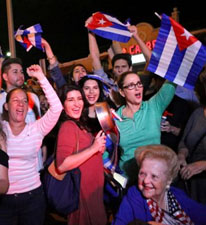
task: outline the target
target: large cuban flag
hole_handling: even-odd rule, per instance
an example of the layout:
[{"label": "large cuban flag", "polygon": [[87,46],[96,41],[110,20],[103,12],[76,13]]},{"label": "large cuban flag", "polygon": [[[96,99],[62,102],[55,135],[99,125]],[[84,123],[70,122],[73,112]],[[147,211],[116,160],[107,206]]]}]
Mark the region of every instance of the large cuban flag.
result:
[{"label": "large cuban flag", "polygon": [[200,41],[179,24],[171,18],[164,14],[163,14],[161,18],[161,25],[154,49],[152,53],[151,59],[147,69],[152,72],[161,76],[181,86],[183,86],[189,89],[193,89],[197,78],[203,67],[206,62],[206,49]]},{"label": "large cuban flag", "polygon": [[129,31],[127,27],[130,25],[128,22],[125,24],[121,22],[117,19],[116,18],[104,13],[104,14],[100,12],[97,12],[92,15],[92,19],[89,24],[86,25],[87,28],[94,33],[104,38],[117,41],[126,43],[127,42],[129,41],[132,35],[130,31]]},{"label": "large cuban flag", "polygon": [[25,51],[29,51],[33,46],[43,51],[44,51],[41,44],[41,33],[43,32],[40,24],[37,24],[35,25],[25,29],[24,31],[22,28],[22,26],[20,26],[16,32],[14,33],[15,39],[27,50]]}]

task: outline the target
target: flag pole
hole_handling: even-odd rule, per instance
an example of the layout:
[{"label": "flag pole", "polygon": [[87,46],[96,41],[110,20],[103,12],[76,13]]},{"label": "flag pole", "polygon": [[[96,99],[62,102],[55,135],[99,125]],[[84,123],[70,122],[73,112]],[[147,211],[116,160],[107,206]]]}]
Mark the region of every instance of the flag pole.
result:
[{"label": "flag pole", "polygon": [[161,21],[161,16],[156,12],[154,13]]},{"label": "flag pole", "polygon": [[13,21],[12,5],[12,0],[6,0],[7,11],[7,15],[8,29],[9,46],[9,48],[11,53],[11,57],[16,57],[16,52],[15,43],[14,36]]}]

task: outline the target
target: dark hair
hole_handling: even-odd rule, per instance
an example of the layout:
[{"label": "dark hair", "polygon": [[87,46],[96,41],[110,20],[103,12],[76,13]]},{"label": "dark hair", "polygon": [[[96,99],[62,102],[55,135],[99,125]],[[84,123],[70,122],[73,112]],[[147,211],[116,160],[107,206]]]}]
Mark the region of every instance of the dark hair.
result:
[{"label": "dark hair", "polygon": [[127,76],[127,75],[132,74],[136,74],[139,78],[139,76],[136,72],[130,71],[126,71],[128,72],[125,72],[118,76],[117,84],[118,84],[119,89],[123,89],[124,83],[124,81]]},{"label": "dark hair", "polygon": [[[23,68],[22,60],[19,58],[7,58],[2,62],[1,73],[2,79],[3,77],[3,73],[7,73],[10,68],[10,65],[13,64],[18,64],[22,66]],[[2,81],[2,87],[5,88],[6,88],[6,84],[4,79],[3,78]]]},{"label": "dark hair", "polygon": [[105,101],[105,96],[103,90],[103,85],[101,81],[97,79],[94,78],[96,77],[88,77],[87,75],[82,78],[81,79],[78,84],[83,90],[83,87],[86,81],[89,80],[95,80],[97,82],[100,92],[99,98],[98,98],[97,102],[100,102]]},{"label": "dark hair", "polygon": [[[15,88],[11,90],[10,90],[7,95],[6,98],[6,102],[4,104],[9,102],[11,97],[13,93],[14,92],[18,90],[20,90],[24,92],[27,98],[27,101],[29,101],[29,98],[27,93],[26,90],[25,90],[21,88]],[[9,121],[8,111],[6,110],[4,106],[3,105],[3,109],[2,118],[4,120]]]},{"label": "dark hair", "polygon": [[[127,75],[132,74],[136,74],[139,78],[139,76],[136,72],[130,71],[128,71],[123,73],[117,77],[117,84],[119,88],[120,89],[122,90],[124,85],[124,81],[127,76]],[[126,101],[124,97],[118,92],[119,93],[115,94],[117,99],[119,103],[119,105],[125,105],[126,103]]]},{"label": "dark hair", "polygon": [[83,64],[79,63],[78,64],[74,64],[71,69],[69,73],[68,72],[68,77],[67,81],[68,79],[68,84],[76,85],[75,84],[75,82],[73,80],[73,75],[74,69],[78,66],[79,66],[83,67],[86,71],[87,72],[88,72],[86,68]]},{"label": "dark hair", "polygon": [[87,129],[85,130],[90,131],[87,124],[88,118],[88,112],[87,107],[88,109],[88,103],[82,90],[79,86],[75,85],[68,85],[70,84],[62,86],[62,90],[61,95],[59,97],[62,104],[64,107],[64,103],[67,97],[67,93],[68,93],[75,90],[80,92],[81,93],[84,104],[84,107],[81,116],[79,120],[72,118],[65,113],[65,110],[63,110],[60,118],[61,122],[68,121],[66,120],[71,120],[75,122],[79,127],[81,129]]},{"label": "dark hair", "polygon": [[22,66],[23,68],[23,64],[21,59],[19,58],[8,58],[6,59],[2,62],[1,73],[2,74],[6,72],[7,72],[10,67],[11,64],[18,64]]},{"label": "dark hair", "polygon": [[126,61],[127,61],[129,67],[133,66],[132,65],[131,55],[128,53],[122,53],[114,55],[114,57],[112,59],[112,67],[114,67],[115,62],[120,59],[122,59]]}]

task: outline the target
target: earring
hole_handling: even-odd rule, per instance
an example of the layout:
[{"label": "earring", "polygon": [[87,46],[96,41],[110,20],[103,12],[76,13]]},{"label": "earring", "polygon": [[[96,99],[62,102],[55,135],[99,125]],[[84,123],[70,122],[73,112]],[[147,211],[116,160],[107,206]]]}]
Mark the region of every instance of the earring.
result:
[{"label": "earring", "polygon": [[169,190],[170,188],[170,184],[167,184],[166,186],[166,190]]}]

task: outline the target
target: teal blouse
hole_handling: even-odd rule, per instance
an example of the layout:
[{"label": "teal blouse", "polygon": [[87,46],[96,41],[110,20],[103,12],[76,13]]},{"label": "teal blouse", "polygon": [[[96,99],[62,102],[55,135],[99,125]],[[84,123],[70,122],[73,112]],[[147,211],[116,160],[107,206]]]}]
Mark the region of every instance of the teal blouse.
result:
[{"label": "teal blouse", "polygon": [[161,88],[158,93],[153,96],[152,98],[147,101],[143,101],[139,110],[135,113],[133,118],[129,118],[122,115],[122,111],[125,107],[125,105],[118,109],[117,114],[121,117],[123,121],[115,120],[116,124],[120,132],[120,141],[119,145],[121,150],[119,166],[128,177],[127,171],[127,167],[131,167],[130,163],[133,158],[134,161],[134,151],[140,146],[152,144],[160,144],[160,137],[161,133],[160,130],[160,126],[161,118],[162,114],[171,101],[174,95],[175,91],[176,85],[170,82],[166,81]]}]

